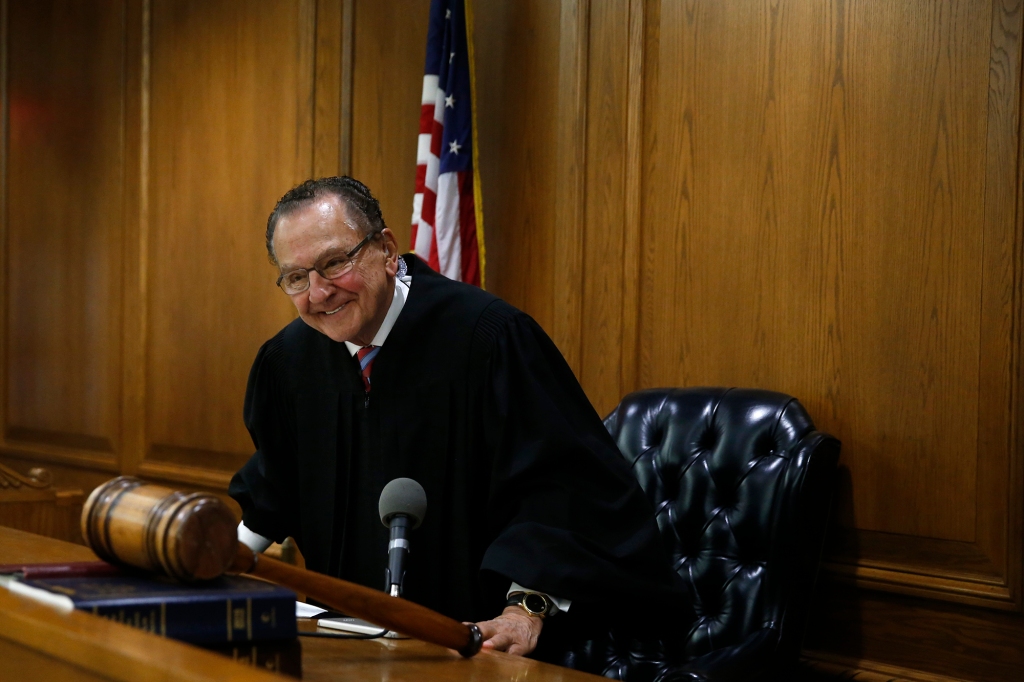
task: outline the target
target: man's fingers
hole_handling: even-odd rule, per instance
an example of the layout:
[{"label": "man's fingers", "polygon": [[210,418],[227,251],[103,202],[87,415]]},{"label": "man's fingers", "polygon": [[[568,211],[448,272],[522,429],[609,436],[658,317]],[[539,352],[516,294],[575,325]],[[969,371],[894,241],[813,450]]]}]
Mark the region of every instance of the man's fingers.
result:
[{"label": "man's fingers", "polygon": [[485,642],[495,635],[497,631],[496,625],[493,625],[493,621],[483,621],[476,624],[480,632],[482,637]]},{"label": "man's fingers", "polygon": [[507,633],[502,630],[500,623],[493,620],[478,622],[477,624],[483,639],[482,647],[499,651],[506,651],[511,643],[511,639]]},{"label": "man's fingers", "polygon": [[523,656],[532,651],[532,647],[528,647],[516,642],[511,645],[506,652],[512,655]]},{"label": "man's fingers", "polygon": [[508,651],[511,644],[513,644],[513,638],[506,633],[499,633],[483,642],[482,646],[491,649],[498,651]]},{"label": "man's fingers", "polygon": [[523,656],[529,654],[535,647],[542,623],[539,619],[535,619],[514,612],[504,614],[494,619],[477,623],[484,641],[482,647],[490,650],[507,652],[513,655]]}]

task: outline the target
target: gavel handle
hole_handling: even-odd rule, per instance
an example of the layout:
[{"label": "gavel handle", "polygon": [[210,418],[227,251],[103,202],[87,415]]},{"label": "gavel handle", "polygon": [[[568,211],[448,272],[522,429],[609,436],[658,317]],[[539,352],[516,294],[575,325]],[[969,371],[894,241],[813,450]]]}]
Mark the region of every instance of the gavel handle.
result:
[{"label": "gavel handle", "polygon": [[305,594],[330,607],[346,614],[367,620],[382,627],[428,642],[454,649],[463,656],[470,657],[479,652],[483,637],[475,624],[466,625],[418,604],[346,581],[298,568],[266,556],[256,554],[244,544],[239,542],[235,560],[228,570],[234,573],[247,573],[290,588]]}]

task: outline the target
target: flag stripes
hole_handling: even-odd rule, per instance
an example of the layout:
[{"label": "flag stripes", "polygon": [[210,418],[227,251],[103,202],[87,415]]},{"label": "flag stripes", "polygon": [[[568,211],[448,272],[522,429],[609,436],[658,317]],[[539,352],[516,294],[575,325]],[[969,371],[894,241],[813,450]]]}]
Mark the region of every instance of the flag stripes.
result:
[{"label": "flag stripes", "polygon": [[479,176],[475,156],[471,67],[464,0],[432,0],[417,149],[416,192],[414,196],[412,222],[412,250],[435,269],[452,279],[482,285],[482,225],[478,225]]}]

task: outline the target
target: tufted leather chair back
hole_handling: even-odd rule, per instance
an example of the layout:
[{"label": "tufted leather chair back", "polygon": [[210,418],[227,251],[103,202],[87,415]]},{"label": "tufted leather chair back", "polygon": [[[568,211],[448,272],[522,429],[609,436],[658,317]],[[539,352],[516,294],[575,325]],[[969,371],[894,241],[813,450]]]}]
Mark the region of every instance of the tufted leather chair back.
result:
[{"label": "tufted leather chair back", "polygon": [[[628,395],[604,422],[654,506],[661,533],[670,552],[676,572],[692,593],[696,619],[682,638],[662,647],[677,662],[699,663],[701,656],[718,666],[727,650],[738,656],[753,652],[762,661],[753,667],[780,669],[797,659],[823,542],[840,446],[838,440],[817,430],[798,400],[784,394],[754,389],[689,388],[646,390]],[[624,678],[630,663],[621,659],[602,672]],[[730,677],[742,678],[747,667],[732,660]],[[665,674],[664,660],[656,676]]]}]

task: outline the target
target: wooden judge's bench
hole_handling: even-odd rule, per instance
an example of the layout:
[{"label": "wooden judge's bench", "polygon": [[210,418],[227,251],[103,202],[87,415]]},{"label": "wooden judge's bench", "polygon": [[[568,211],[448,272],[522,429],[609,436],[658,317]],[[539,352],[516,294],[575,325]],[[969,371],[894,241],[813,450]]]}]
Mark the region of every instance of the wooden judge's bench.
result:
[{"label": "wooden judge's bench", "polygon": [[[0,589],[0,678],[7,680],[117,680],[127,682],[194,680],[285,680],[290,678],[256,669],[216,653],[151,634],[78,611],[66,614]],[[302,637],[302,680],[441,680],[528,680],[546,682],[601,679],[590,675],[502,653],[484,652],[465,660],[450,650],[413,640],[349,640]],[[96,560],[92,551],[85,547],[0,526],[0,563],[24,563]],[[314,629],[314,625],[300,623],[300,629]]]}]

